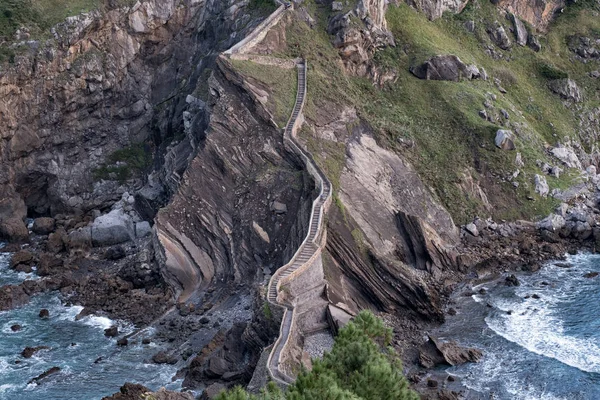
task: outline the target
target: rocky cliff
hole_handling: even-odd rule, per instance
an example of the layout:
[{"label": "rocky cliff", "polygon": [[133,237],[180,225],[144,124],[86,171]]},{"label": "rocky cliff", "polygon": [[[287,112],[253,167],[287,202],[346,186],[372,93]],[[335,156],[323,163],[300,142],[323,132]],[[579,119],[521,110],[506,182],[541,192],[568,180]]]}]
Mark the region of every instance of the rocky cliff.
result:
[{"label": "rocky cliff", "polygon": [[[51,215],[64,211],[102,209],[109,206],[127,190],[141,189],[145,181],[141,172],[149,172],[153,156],[160,160],[155,187],[166,186],[187,167],[202,130],[202,117],[196,117],[194,129],[185,131],[183,110],[192,107],[202,108],[202,101],[186,104],[186,95],[201,91],[207,75],[204,71],[213,64],[215,55],[229,46],[253,24],[252,16],[236,1],[210,1],[147,1],[130,8],[115,7],[108,1],[101,10],[73,17],[52,29],[52,39],[19,41],[11,45],[16,54],[13,62],[3,64],[0,80],[0,91],[3,100],[0,109],[2,121],[0,151],[2,204],[0,234],[22,239],[27,232],[18,221],[26,216]],[[115,152],[141,142],[141,151]],[[177,136],[180,147],[168,144]],[[205,80],[198,85],[200,76]]]}]

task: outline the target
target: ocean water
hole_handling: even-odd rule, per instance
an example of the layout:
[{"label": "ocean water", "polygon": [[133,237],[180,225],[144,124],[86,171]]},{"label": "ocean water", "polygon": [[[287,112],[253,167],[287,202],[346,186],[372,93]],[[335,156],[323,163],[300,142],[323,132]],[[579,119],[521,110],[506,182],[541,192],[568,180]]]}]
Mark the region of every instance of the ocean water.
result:
[{"label": "ocean water", "polygon": [[600,399],[600,277],[586,278],[585,273],[600,272],[600,255],[581,254],[568,257],[567,261],[573,268],[565,268],[550,262],[538,273],[517,275],[521,283],[519,287],[506,287],[503,282],[486,284],[477,287],[476,291],[483,287],[488,293],[458,300],[458,315],[451,317],[439,333],[443,338],[456,340],[461,344],[479,348],[485,353],[481,363],[470,364],[449,368],[446,372],[461,377],[464,385],[471,389],[469,399],[586,400]]},{"label": "ocean water", "polygon": [[[75,322],[75,316],[83,309],[78,306],[67,307],[62,305],[57,294],[35,296],[28,305],[18,309],[0,313],[0,399],[39,400],[95,400],[114,393],[126,382],[140,383],[154,390],[164,386],[171,389],[180,389],[181,381],[171,382],[178,366],[157,365],[150,362],[151,357],[161,349],[155,344],[141,345],[141,334],[136,342],[126,347],[117,347],[116,339],[104,337],[104,329],[117,324],[121,333],[133,331],[132,325],[102,317],[90,316]],[[8,268],[9,254],[0,253],[0,286],[20,282],[35,275],[16,273]],[[30,380],[54,366],[60,367],[61,371],[39,384],[27,384]],[[19,355],[26,346],[43,346],[51,348],[37,352],[32,358],[26,359]],[[50,319],[39,319],[38,314],[43,307],[49,309]],[[14,332],[9,328],[15,324],[23,325],[19,332]]]}]

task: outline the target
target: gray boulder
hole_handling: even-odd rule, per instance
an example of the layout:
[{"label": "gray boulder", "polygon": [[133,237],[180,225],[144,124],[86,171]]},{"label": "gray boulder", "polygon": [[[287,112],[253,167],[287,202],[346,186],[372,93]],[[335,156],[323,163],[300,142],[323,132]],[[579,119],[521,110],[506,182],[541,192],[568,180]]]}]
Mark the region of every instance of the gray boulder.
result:
[{"label": "gray boulder", "polygon": [[135,234],[137,238],[142,238],[148,236],[152,233],[152,229],[149,222],[147,221],[140,221],[142,222],[137,222],[135,225]]},{"label": "gray boulder", "polygon": [[545,177],[540,175],[536,174],[534,179],[535,191],[537,193],[541,196],[546,198],[549,192],[549,187],[548,185]]},{"label": "gray boulder", "polygon": [[521,46],[526,46],[528,39],[528,33],[527,29],[525,25],[518,17],[511,13],[511,18],[513,23],[515,36],[516,36],[516,42]]},{"label": "gray boulder", "polygon": [[555,214],[551,214],[538,223],[538,229],[551,231],[552,232],[557,232],[561,230],[565,226],[566,222],[564,218],[560,215]]},{"label": "gray boulder", "polygon": [[271,210],[277,214],[283,214],[287,213],[287,205],[283,203],[276,201],[274,201],[271,205]]},{"label": "gray boulder", "polygon": [[551,91],[559,95],[564,99],[571,100],[575,102],[579,102],[583,101],[583,97],[581,91],[576,82],[568,78],[563,79],[559,79],[550,81],[548,85]]},{"label": "gray boulder", "polygon": [[55,221],[53,218],[45,217],[35,218],[32,229],[33,232],[40,235],[45,235],[49,234],[54,231],[55,227]]},{"label": "gray boulder", "polygon": [[504,50],[511,49],[512,43],[506,32],[504,28],[500,23],[496,23],[496,25],[488,30],[489,35],[493,42],[499,47]]},{"label": "gray boulder", "polygon": [[95,247],[100,247],[113,245],[123,243],[131,240],[135,236],[134,225],[132,219],[128,214],[124,213],[122,209],[116,209],[96,219],[91,226],[91,231],[92,245]]},{"label": "gray boulder", "polygon": [[501,129],[497,131],[495,139],[495,146],[503,150],[515,150],[516,148],[513,139],[513,135],[512,131]]},{"label": "gray boulder", "polygon": [[468,79],[473,79],[473,68],[468,66],[460,60],[460,58],[454,55],[439,55],[431,58],[423,64],[419,66],[410,68],[410,72],[417,77],[421,79],[430,80],[458,81],[463,78]]}]

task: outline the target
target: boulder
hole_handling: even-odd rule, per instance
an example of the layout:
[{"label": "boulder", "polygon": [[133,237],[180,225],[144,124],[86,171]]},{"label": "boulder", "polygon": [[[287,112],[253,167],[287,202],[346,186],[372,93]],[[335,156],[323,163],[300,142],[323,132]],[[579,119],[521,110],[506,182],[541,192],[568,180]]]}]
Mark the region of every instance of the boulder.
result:
[{"label": "boulder", "polygon": [[541,50],[541,44],[538,38],[539,37],[537,37],[530,33],[528,36],[527,46],[529,47],[536,52],[542,51]]},{"label": "boulder", "polygon": [[277,214],[283,214],[287,213],[287,205],[283,203],[276,201],[274,201],[271,205],[271,211],[275,212]]},{"label": "boulder", "polygon": [[27,347],[21,352],[21,356],[24,358],[30,358],[37,352],[41,350],[49,349],[49,347],[47,346],[38,346],[36,347]]},{"label": "boulder", "polygon": [[479,231],[477,227],[474,223],[470,223],[466,225],[465,228],[470,234],[474,236],[478,236],[479,235]]},{"label": "boulder", "polygon": [[118,327],[116,326],[112,326],[104,330],[104,335],[107,337],[114,337],[118,336],[119,332]]},{"label": "boulder", "polygon": [[463,78],[468,79],[473,79],[473,71],[455,55],[438,55],[431,58],[423,64],[419,66],[410,68],[411,73],[420,79],[432,80],[458,81]]},{"label": "boulder", "polygon": [[545,177],[540,175],[536,174],[534,178],[535,192],[539,194],[539,195],[546,198],[549,192],[549,187],[548,185]]},{"label": "boulder", "polygon": [[40,218],[35,218],[32,229],[33,232],[40,235],[47,235],[54,231],[55,227],[55,219],[47,217]]},{"label": "boulder", "polygon": [[336,12],[337,11],[342,11],[343,9],[343,3],[340,1],[333,1],[331,7],[332,11]]},{"label": "boulder", "polygon": [[29,301],[29,296],[21,286],[8,285],[0,287],[0,311],[4,311],[12,309],[21,306],[25,304]]},{"label": "boulder", "polygon": [[503,26],[497,22],[494,26],[488,29],[488,33],[493,42],[499,47],[504,50],[511,49],[512,43],[505,30]]},{"label": "boulder", "polygon": [[214,356],[210,358],[208,363],[208,367],[205,372],[208,378],[218,378],[222,376],[227,372],[229,372],[229,367],[227,362],[221,357]]},{"label": "boulder", "polygon": [[38,315],[40,317],[38,318],[46,319],[50,317],[49,310],[47,309],[41,309]]},{"label": "boulder", "polygon": [[21,250],[15,253],[14,253],[11,259],[11,268],[13,268],[20,264],[29,265],[31,265],[34,261],[34,257],[33,253],[27,250]]},{"label": "boulder", "polygon": [[481,359],[483,355],[481,351],[473,348],[466,348],[459,346],[456,342],[452,341],[443,343],[434,337],[429,335],[429,339],[425,344],[421,346],[420,350],[419,359],[422,366],[426,368],[432,368],[438,365],[459,365],[468,362],[477,362]]},{"label": "boulder", "polygon": [[42,253],[38,266],[37,271],[38,276],[46,276],[50,275],[57,270],[62,269],[64,263],[63,259],[52,254],[48,253]]},{"label": "boulder", "polygon": [[553,80],[548,83],[550,90],[565,99],[574,101],[575,102],[579,102],[583,101],[582,93],[580,89],[574,80],[568,78]]},{"label": "boulder", "polygon": [[553,232],[558,232],[564,227],[566,222],[564,218],[560,215],[555,214],[551,214],[538,223],[538,229],[545,230]]},{"label": "boulder", "polygon": [[512,131],[500,129],[496,132],[495,143],[496,147],[500,148],[500,149],[509,151],[517,149],[513,140],[513,135]]},{"label": "boulder", "polygon": [[550,151],[554,156],[564,163],[567,167],[572,168],[582,169],[582,165],[574,150],[569,147],[560,146],[552,149]]},{"label": "boulder", "polygon": [[177,363],[178,362],[178,358],[176,356],[168,354],[168,353],[164,351],[161,351],[157,353],[152,357],[152,361],[157,364],[168,364],[173,365]]},{"label": "boulder", "polygon": [[125,336],[117,341],[117,345],[123,347],[128,345],[128,340]]},{"label": "boulder", "polygon": [[91,247],[92,242],[91,231],[91,227],[84,227],[71,231],[66,239],[67,247],[71,249],[76,248],[83,248],[85,249]]},{"label": "boulder", "polygon": [[526,46],[528,42],[528,33],[527,29],[525,25],[518,17],[511,13],[511,18],[513,23],[514,31],[516,38],[516,42],[521,46]]},{"label": "boulder", "polygon": [[53,375],[61,371],[61,368],[57,367],[52,367],[36,377],[32,379],[27,383],[30,384],[39,384],[46,378],[51,375]]},{"label": "boulder", "polygon": [[46,246],[47,251],[55,254],[60,252],[63,250],[68,239],[67,234],[64,228],[59,228],[54,232],[49,234],[48,239]]},{"label": "boulder", "polygon": [[33,272],[33,269],[31,265],[24,264],[20,264],[13,268],[16,272],[30,273]]},{"label": "boulder", "polygon": [[513,274],[509,275],[511,276],[506,277],[505,281],[505,285],[508,286],[520,286],[520,283],[517,277]]},{"label": "boulder", "polygon": [[24,202],[19,196],[15,194],[13,190],[10,186],[2,184],[0,187],[0,237],[15,242],[23,241],[27,239],[29,235],[29,232],[24,222],[24,219],[27,214],[27,208]]},{"label": "boulder", "polygon": [[10,327],[10,328],[12,332],[17,332],[21,330],[22,328],[22,326],[18,324],[15,324]]},{"label": "boulder", "polygon": [[134,225],[130,216],[121,209],[116,209],[96,219],[91,226],[91,242],[94,247],[103,247],[123,243],[131,240],[135,235]]},{"label": "boulder", "polygon": [[142,238],[151,235],[152,231],[152,227],[148,221],[142,221],[135,224],[135,234],[137,238]]},{"label": "boulder", "polygon": [[104,258],[108,260],[118,260],[123,258],[126,256],[126,252],[124,248],[121,246],[113,246],[106,250],[104,254]]},{"label": "boulder", "polygon": [[210,385],[209,385],[204,391],[201,397],[202,400],[208,400],[216,398],[220,393],[227,389],[222,383],[214,383]]}]

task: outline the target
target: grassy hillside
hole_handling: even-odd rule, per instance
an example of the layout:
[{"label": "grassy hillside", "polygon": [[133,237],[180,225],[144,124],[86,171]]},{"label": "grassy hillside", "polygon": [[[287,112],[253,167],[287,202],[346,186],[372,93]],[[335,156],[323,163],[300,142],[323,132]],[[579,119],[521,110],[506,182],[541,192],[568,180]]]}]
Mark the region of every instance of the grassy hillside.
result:
[{"label": "grassy hillside", "polygon": [[[493,46],[485,30],[486,26],[500,20],[511,37],[510,23],[489,1],[474,1],[459,15],[448,14],[438,21],[430,22],[421,14],[406,5],[390,6],[387,16],[388,24],[397,44],[376,54],[375,59],[379,68],[397,71],[398,80],[380,89],[367,79],[348,76],[343,72],[339,56],[325,29],[331,10],[310,0],[306,4],[317,23],[313,30],[304,22],[295,19],[286,29],[287,49],[278,57],[306,57],[309,61],[309,90],[306,114],[309,119],[316,120],[320,111],[341,104],[355,106],[361,118],[374,128],[379,145],[400,153],[414,164],[422,177],[452,214],[457,223],[467,221],[477,215],[501,219],[532,218],[546,214],[558,203],[553,198],[540,198],[534,191],[533,176],[542,173],[536,161],[557,165],[558,161],[547,156],[545,149],[569,138],[580,140],[578,133],[580,112],[600,105],[598,81],[588,75],[599,66],[594,63],[586,64],[573,60],[566,41],[573,35],[600,36],[600,20],[582,6],[569,9],[552,25],[547,36],[541,39],[543,48],[539,53],[515,44],[509,52]],[[491,79],[456,82],[424,81],[415,78],[408,69],[437,54],[455,54],[465,62],[485,68]],[[581,105],[567,107],[560,98],[548,89],[549,77],[568,76],[574,79],[583,90],[586,101]],[[344,147],[307,136],[309,147],[331,155],[326,162],[320,160],[335,183],[343,166]],[[514,180],[516,152],[501,151],[494,146],[495,131],[508,124],[517,134],[516,144],[525,165]],[[509,115],[509,121],[492,123],[478,116],[486,101],[491,102],[496,113],[506,109]],[[551,188],[565,188],[578,180],[578,172],[568,171],[558,178],[546,177]],[[474,180],[488,195],[492,208],[486,209],[481,199],[465,190]],[[468,19],[475,21],[476,30],[472,34],[463,26]],[[503,59],[494,59],[485,51],[490,47],[503,55]],[[494,83],[497,77],[508,93],[502,94]],[[406,142],[415,144],[407,149]]]}]

